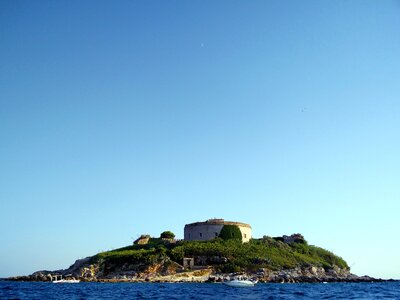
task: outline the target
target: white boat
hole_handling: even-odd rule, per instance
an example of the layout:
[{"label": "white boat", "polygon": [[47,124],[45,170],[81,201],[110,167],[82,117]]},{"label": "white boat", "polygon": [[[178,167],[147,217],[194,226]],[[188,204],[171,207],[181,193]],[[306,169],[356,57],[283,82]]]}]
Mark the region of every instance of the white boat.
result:
[{"label": "white boat", "polygon": [[225,284],[229,286],[236,287],[251,287],[255,285],[255,282],[249,280],[235,279],[233,280],[222,282]]},{"label": "white boat", "polygon": [[79,280],[74,278],[68,279],[64,279],[63,280],[62,275],[53,275],[54,279],[54,280],[51,281],[54,283],[78,283],[81,281]]},{"label": "white boat", "polygon": [[81,281],[77,279],[60,279],[62,280],[57,280],[51,281],[54,283],[78,283]]}]

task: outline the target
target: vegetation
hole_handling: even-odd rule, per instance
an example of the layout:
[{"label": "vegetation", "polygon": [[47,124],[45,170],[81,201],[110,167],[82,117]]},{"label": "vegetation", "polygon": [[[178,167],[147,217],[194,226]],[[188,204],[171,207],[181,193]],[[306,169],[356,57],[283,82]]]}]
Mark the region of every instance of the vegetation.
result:
[{"label": "vegetation", "polygon": [[174,239],[175,238],[175,234],[173,232],[169,231],[165,231],[161,233],[160,238]]},{"label": "vegetation", "polygon": [[240,230],[238,226],[234,225],[224,225],[219,235],[219,237],[223,239],[224,240],[230,240],[230,239],[242,241],[242,235]]},{"label": "vegetation", "polygon": [[134,245],[98,254],[92,258],[93,262],[100,262],[107,265],[126,264],[150,265],[164,260],[171,260],[181,264],[184,257],[194,257],[196,264],[211,265],[217,270],[223,272],[255,271],[261,268],[268,268],[272,270],[289,269],[297,267],[317,266],[329,269],[335,265],[341,268],[349,269],[348,265],[343,259],[324,249],[304,243],[297,243],[287,244],[269,237],[265,237],[261,239],[254,239],[247,243],[243,243],[238,239],[227,239],[217,238],[210,241],[183,241],[176,243],[169,243],[164,240],[153,238],[145,245]]}]

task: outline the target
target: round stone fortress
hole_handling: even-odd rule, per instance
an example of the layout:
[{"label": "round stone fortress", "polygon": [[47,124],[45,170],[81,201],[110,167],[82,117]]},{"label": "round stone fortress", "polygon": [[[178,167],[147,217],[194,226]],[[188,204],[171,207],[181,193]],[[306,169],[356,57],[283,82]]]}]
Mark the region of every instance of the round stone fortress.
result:
[{"label": "round stone fortress", "polygon": [[252,237],[252,230],[251,225],[239,222],[224,221],[224,219],[210,219],[204,222],[198,222],[185,225],[184,230],[184,240],[193,241],[193,240],[204,241],[213,239],[216,237],[218,237],[224,225],[236,225],[240,230],[242,234],[242,242],[248,242]]}]

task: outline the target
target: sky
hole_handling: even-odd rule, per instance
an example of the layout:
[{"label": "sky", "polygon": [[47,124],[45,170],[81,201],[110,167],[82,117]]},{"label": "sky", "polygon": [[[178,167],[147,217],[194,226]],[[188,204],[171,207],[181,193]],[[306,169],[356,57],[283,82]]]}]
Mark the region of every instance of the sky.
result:
[{"label": "sky", "polygon": [[28,1],[0,0],[0,277],[30,274],[35,271],[67,268],[77,259],[130,244],[141,234],[158,235],[168,229],[182,239],[184,224],[216,217],[252,224],[254,237],[302,233],[309,243],[332,251],[346,260],[355,274],[400,279],[399,238],[400,184],[400,1],[341,1]]}]

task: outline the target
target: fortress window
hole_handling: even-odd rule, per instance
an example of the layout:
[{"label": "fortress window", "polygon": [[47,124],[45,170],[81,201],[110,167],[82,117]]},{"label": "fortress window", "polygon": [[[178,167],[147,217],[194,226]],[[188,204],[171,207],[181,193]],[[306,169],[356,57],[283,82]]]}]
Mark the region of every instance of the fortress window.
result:
[{"label": "fortress window", "polygon": [[191,234],[189,232],[188,237],[189,235],[189,240],[191,238]]},{"label": "fortress window", "polygon": [[199,233],[200,237],[202,237],[202,233],[201,232]]},{"label": "fortress window", "polygon": [[246,234],[244,234],[244,238],[246,238]]},{"label": "fortress window", "polygon": [[218,235],[218,233],[216,231],[215,234],[216,238]]}]

